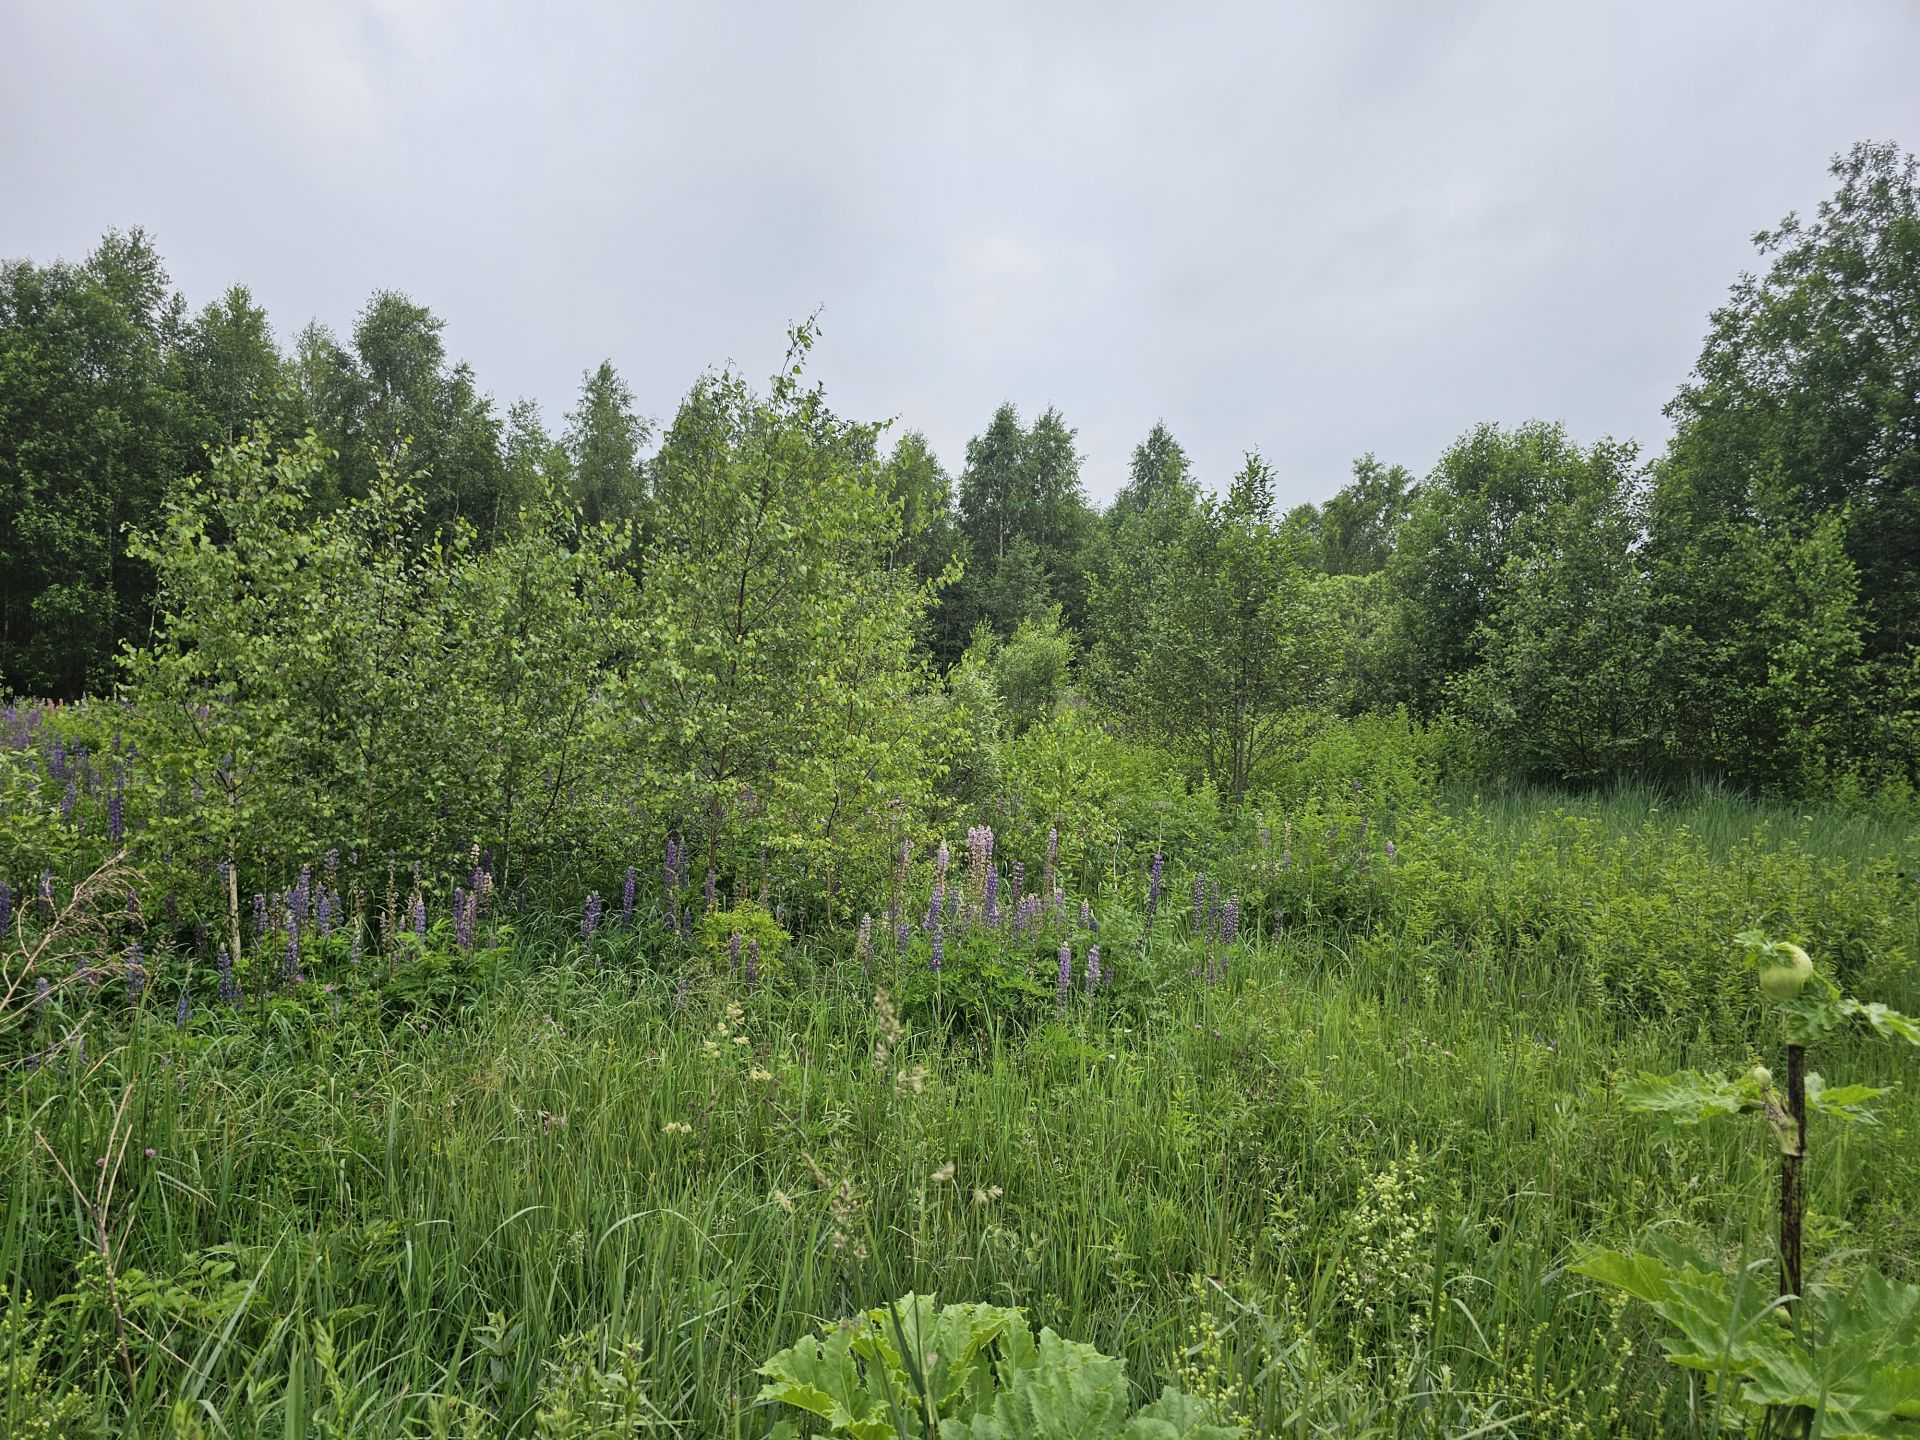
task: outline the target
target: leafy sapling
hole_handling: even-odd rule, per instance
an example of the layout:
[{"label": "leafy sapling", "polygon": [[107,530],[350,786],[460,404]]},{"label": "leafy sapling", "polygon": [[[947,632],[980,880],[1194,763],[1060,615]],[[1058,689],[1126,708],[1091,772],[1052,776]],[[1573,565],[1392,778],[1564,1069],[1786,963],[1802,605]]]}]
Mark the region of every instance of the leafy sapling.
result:
[{"label": "leafy sapling", "polygon": [[1847,997],[1798,945],[1747,931],[1734,939],[1756,972],[1760,992],[1779,1014],[1785,1053],[1784,1091],[1763,1062],[1732,1078],[1690,1071],[1661,1076],[1641,1075],[1622,1089],[1625,1106],[1690,1126],[1720,1116],[1754,1113],[1763,1116],[1779,1157],[1779,1278],[1771,1293],[1746,1269],[1732,1271],[1670,1240],[1652,1240],[1644,1250],[1594,1252],[1573,1269],[1645,1300],[1677,1332],[1661,1341],[1673,1363],[1704,1372],[1724,1401],[1756,1411],[1766,1436],[1909,1436],[1920,1417],[1920,1288],[1869,1274],[1849,1290],[1806,1281],[1803,1266],[1804,1191],[1808,1115],[1872,1125],[1872,1105],[1886,1090],[1861,1084],[1833,1086],[1807,1067],[1808,1050],[1844,1025],[1859,1024],[1881,1036],[1920,1047],[1920,1023],[1883,1005]]}]

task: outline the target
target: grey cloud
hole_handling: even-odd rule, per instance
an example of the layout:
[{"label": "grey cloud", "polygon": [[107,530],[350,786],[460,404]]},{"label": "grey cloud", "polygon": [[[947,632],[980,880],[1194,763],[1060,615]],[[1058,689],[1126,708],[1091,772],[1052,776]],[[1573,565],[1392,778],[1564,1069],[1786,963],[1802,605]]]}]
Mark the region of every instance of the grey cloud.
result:
[{"label": "grey cloud", "polygon": [[1320,6],[537,6],[394,0],[312,5],[28,3],[5,4],[0,84],[0,255],[79,255],[107,226],[147,225],[196,304],[236,279],[250,284],[288,337],[310,317],[344,328],[374,287],[404,288],[448,319],[448,342],[502,401],[529,394],[557,421],[585,368],[611,355],[651,411],[666,415],[698,370],[733,359],[755,376],[773,368],[788,321],[822,310],[817,370],[841,411],[924,429],[951,468],[1002,397],[1030,412],[1054,402],[1079,429],[1092,492],[1111,494],[1134,441],[1163,416],[1217,485],[1251,446],[1276,462],[1289,500],[1328,494],[1364,449],[1424,469],[1452,437],[1479,419],[1565,418],[1577,433],[1663,437],[1659,409],[1687,372],[1711,308],[1752,258],[1750,234],[1827,192],[1826,157],[1861,137],[1920,144],[1920,10],[1900,0],[1817,7],[1786,3]]}]

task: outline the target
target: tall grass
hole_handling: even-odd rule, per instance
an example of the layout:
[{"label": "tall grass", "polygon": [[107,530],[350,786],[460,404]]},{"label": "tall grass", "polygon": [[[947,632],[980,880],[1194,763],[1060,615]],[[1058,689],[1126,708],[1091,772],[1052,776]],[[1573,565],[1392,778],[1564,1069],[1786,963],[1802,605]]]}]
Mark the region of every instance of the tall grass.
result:
[{"label": "tall grass", "polygon": [[[1079,996],[1063,1020],[975,1060],[911,1035],[876,1069],[873,1003],[865,977],[828,968],[782,996],[698,992],[683,1011],[661,981],[560,963],[506,987],[456,1024],[387,1028],[370,995],[184,1031],[155,1016],[76,1074],[53,1066],[10,1091],[0,1263],[14,1293],[68,1297],[42,1309],[63,1384],[82,1387],[130,1434],[168,1434],[168,1411],[229,1436],[532,1432],[565,1337],[604,1357],[627,1343],[664,1434],[763,1434],[753,1366],[806,1328],[912,1288],[1025,1305],[1038,1322],[1125,1356],[1141,1386],[1173,1378],[1195,1348],[1262,1434],[1408,1433],[1480,1426],[1484,1433],[1656,1434],[1685,1424],[1690,1404],[1616,1311],[1562,1269],[1581,1247],[1657,1224],[1700,1227],[1729,1251],[1757,1245],[1767,1226],[1765,1174],[1729,1135],[1665,1136],[1618,1111],[1612,1081],[1638,1068],[1745,1058],[1673,1024],[1624,1023],[1577,1004],[1519,1010],[1444,977],[1438,991],[1365,986],[1289,948],[1265,948],[1219,989],[1165,975],[1144,1022],[1116,1020]],[[1809,1194],[1828,1246],[1912,1263],[1919,1102],[1899,1098],[1883,1136],[1822,1147]],[[109,1222],[135,1380],[130,1403],[115,1358],[109,1287],[58,1159],[86,1188],[124,1138],[126,1161]],[[1368,1219],[1383,1175],[1407,1179],[1396,1214]],[[1892,1078],[1884,1056],[1846,1056],[1848,1075]]]}]

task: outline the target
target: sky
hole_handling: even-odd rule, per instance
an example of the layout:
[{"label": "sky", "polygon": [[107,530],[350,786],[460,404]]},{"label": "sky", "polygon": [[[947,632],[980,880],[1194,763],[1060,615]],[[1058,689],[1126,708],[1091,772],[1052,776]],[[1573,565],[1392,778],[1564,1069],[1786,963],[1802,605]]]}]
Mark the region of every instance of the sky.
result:
[{"label": "sky", "polygon": [[558,428],[586,370],[610,357],[648,415],[665,420],[701,371],[731,364],[758,380],[780,364],[788,324],[818,312],[813,371],[839,413],[923,431],[953,474],[1002,399],[1029,417],[1051,403],[1076,430],[1090,495],[1110,498],[1148,427],[1163,420],[1217,489],[1255,448],[1274,465],[1285,502],[1325,498],[1366,451],[1424,473],[1453,439],[1480,421],[1563,420],[1576,438],[1665,439],[1661,409],[1688,374],[1712,309],[1755,258],[1752,235],[1829,194],[1828,160],[1860,138],[1920,147],[1920,5],[1908,0],[1636,0],[1578,7],[1527,0],[1288,4],[493,3],[489,0],[170,0],[0,0],[0,257],[80,258],[109,227],[146,227],[194,306],[244,282],[288,341],[311,318],[344,334],[375,289],[401,289],[445,318],[447,344],[501,404],[530,396]]}]

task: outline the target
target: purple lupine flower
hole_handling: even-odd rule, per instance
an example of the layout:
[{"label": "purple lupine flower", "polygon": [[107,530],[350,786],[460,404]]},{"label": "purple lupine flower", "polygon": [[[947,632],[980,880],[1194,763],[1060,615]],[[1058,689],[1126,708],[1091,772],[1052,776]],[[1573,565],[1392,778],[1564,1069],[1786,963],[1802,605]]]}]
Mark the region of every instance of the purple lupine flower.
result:
[{"label": "purple lupine flower", "polygon": [[667,837],[664,867],[664,893],[673,891],[676,883],[679,843],[673,835]]},{"label": "purple lupine flower", "polygon": [[315,902],[315,923],[319,935],[324,938],[331,933],[334,910],[334,897],[322,893]]},{"label": "purple lupine flower", "polygon": [[736,931],[731,934],[729,944],[730,974],[736,975],[740,972],[743,938],[740,932]]},{"label": "purple lupine flower", "polygon": [[427,933],[427,914],[423,896],[416,894],[412,900],[411,913],[413,928],[417,938],[424,941]]},{"label": "purple lupine flower", "polygon": [[1063,941],[1059,949],[1057,988],[1059,1004],[1064,1008],[1072,977],[1072,953],[1070,943]]},{"label": "purple lupine flower", "polygon": [[331,848],[323,855],[323,873],[326,885],[331,887],[337,875],[340,863],[340,853],[337,848]]},{"label": "purple lupine flower", "polygon": [[716,909],[716,889],[717,879],[715,870],[710,866],[706,871],[703,887],[703,899],[704,907],[708,912]]},{"label": "purple lupine flower", "polygon": [[955,885],[947,890],[945,898],[944,915],[947,922],[952,923],[958,919],[962,894],[959,886]]},{"label": "purple lupine flower", "polygon": [[231,1004],[238,1003],[239,992],[233,978],[233,960],[226,947],[221,944],[216,953],[216,967],[218,978],[218,994],[222,1001]]},{"label": "purple lupine flower", "polygon": [[635,867],[629,866],[626,870],[622,890],[621,923],[624,929],[632,927],[634,915],[637,875]]},{"label": "purple lupine flower", "polygon": [[125,907],[125,914],[130,924],[139,925],[142,919],[142,915],[138,892],[130,888],[127,893]]},{"label": "purple lupine flower", "polygon": [[10,935],[12,919],[12,893],[9,886],[4,881],[0,881],[0,940],[4,940]]},{"label": "purple lupine flower", "polygon": [[1224,905],[1220,920],[1219,937],[1222,945],[1231,945],[1236,941],[1240,916],[1240,907],[1237,899],[1228,899]]},{"label": "purple lupine flower", "polygon": [[289,983],[300,984],[304,978],[301,966],[300,923],[296,920],[290,920],[283,969],[283,976]]},{"label": "purple lupine flower", "polygon": [[1196,875],[1193,888],[1192,923],[1190,928],[1193,934],[1199,934],[1202,930],[1205,921],[1208,885],[1204,875]]},{"label": "purple lupine flower", "polygon": [[745,962],[745,973],[744,977],[747,988],[751,990],[757,987],[759,972],[760,946],[757,939],[748,940]]},{"label": "purple lupine flower", "polygon": [[288,895],[288,909],[293,920],[303,924],[310,918],[312,897],[311,866],[302,866],[297,885]]},{"label": "purple lupine flower", "polygon": [[356,967],[361,963],[363,952],[363,938],[361,930],[356,923],[352,936],[349,953],[349,964]]},{"label": "purple lupine flower", "polygon": [[602,902],[599,892],[595,891],[590,893],[586,900],[581,927],[582,940],[590,939],[596,932],[601,918]]},{"label": "purple lupine flower", "polygon": [[185,1028],[192,1017],[193,1010],[190,990],[183,986],[176,1006],[175,1021],[177,1028]]},{"label": "purple lupine flower", "polygon": [[903,920],[896,925],[894,933],[896,948],[903,951],[909,942],[911,931],[911,927],[909,923]]},{"label": "purple lupine flower", "polygon": [[938,929],[943,910],[944,884],[942,880],[936,879],[931,895],[924,928],[931,932]]},{"label": "purple lupine flower", "polygon": [[1385,841],[1384,852],[1387,859],[1392,860],[1397,856],[1397,848],[1394,842],[1390,839]]},{"label": "purple lupine flower", "polygon": [[870,967],[873,920],[871,914],[863,914],[857,934],[855,950],[856,958],[860,960],[864,968]]},{"label": "purple lupine flower", "polygon": [[1083,899],[1080,904],[1079,921],[1080,927],[1084,930],[1092,928],[1092,912],[1090,901]]},{"label": "purple lupine flower", "polygon": [[936,881],[943,881],[947,873],[950,863],[950,851],[947,843],[943,838],[938,847],[935,858],[935,871]]},{"label": "purple lupine flower", "polygon": [[985,923],[991,927],[997,926],[1001,917],[998,902],[1000,883],[1000,874],[996,871],[990,870],[987,874],[985,884]]},{"label": "purple lupine flower", "polygon": [[48,758],[48,775],[57,783],[67,777],[67,751],[63,739],[57,735],[52,740]]},{"label": "purple lupine flower", "polygon": [[468,892],[462,886],[454,885],[452,900],[455,923],[455,944],[457,949],[466,950],[472,948],[474,939],[473,928],[474,916]]},{"label": "purple lupine flower", "polygon": [[942,970],[944,961],[944,935],[938,931],[932,933],[931,944],[930,968],[933,973],[937,974]]},{"label": "purple lupine flower", "polygon": [[146,975],[142,960],[142,953],[140,943],[135,941],[128,948],[125,955],[123,977],[129,1005],[134,1007],[139,1004],[146,985]]},{"label": "purple lupine flower", "polygon": [[109,799],[108,808],[108,839],[114,843],[119,843],[124,837],[125,832],[124,811],[124,790],[116,789]]},{"label": "purple lupine flower", "polygon": [[59,806],[60,817],[63,822],[72,820],[77,796],[76,782],[69,778]]},{"label": "purple lupine flower", "polygon": [[268,928],[268,910],[266,897],[263,893],[255,892],[252,901],[252,908],[254,927],[256,937],[264,936]]},{"label": "purple lupine flower", "polygon": [[1009,878],[1012,897],[1017,908],[1022,903],[1025,893],[1025,869],[1023,861],[1015,860],[1011,866]]},{"label": "purple lupine flower", "polygon": [[1090,994],[1101,986],[1102,976],[1100,946],[1096,943],[1089,946],[1086,963],[1085,976],[1085,989]]},{"label": "purple lupine flower", "polygon": [[1150,867],[1148,895],[1146,905],[1146,917],[1149,927],[1155,916],[1161,893],[1165,861],[1163,852],[1155,851]]}]

